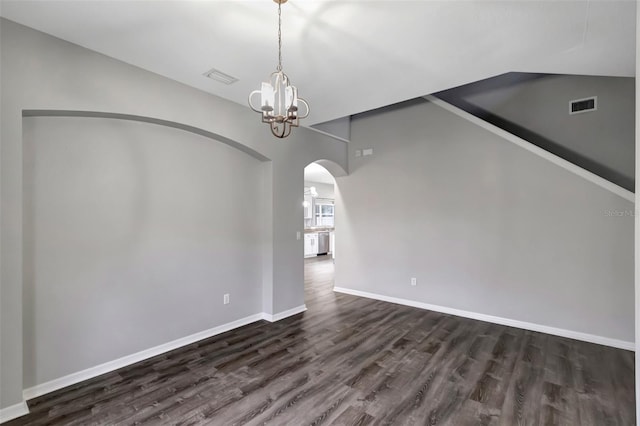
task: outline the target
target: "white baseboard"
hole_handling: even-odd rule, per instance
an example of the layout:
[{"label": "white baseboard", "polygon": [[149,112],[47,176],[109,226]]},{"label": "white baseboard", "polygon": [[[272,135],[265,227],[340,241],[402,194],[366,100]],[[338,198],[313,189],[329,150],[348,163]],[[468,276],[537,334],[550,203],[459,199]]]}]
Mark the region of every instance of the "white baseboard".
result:
[{"label": "white baseboard", "polygon": [[264,313],[259,313],[219,326],[206,330],[145,350],[68,375],[24,390],[23,395],[24,400],[29,400],[54,391],[95,377],[167,352],[196,342],[237,328],[260,320],[264,319]]},{"label": "white baseboard", "polygon": [[29,413],[29,409],[25,401],[21,401],[23,402],[4,408],[0,409],[0,424],[20,417]]},{"label": "white baseboard", "polygon": [[24,390],[23,395],[24,400],[29,400],[63,388],[98,376],[167,352],[196,342],[243,326],[261,320],[275,322],[300,313],[306,311],[306,305],[302,305],[276,314],[259,313],[216,327],[206,330],[145,350],[68,375]]},{"label": "white baseboard", "polygon": [[307,310],[306,305],[303,304],[297,307],[276,314],[270,315],[272,314],[263,313],[262,319],[270,322],[274,322],[279,321],[286,318],[303,312]]},{"label": "white baseboard", "polygon": [[635,351],[635,343],[596,335],[553,327],[522,321],[494,316],[451,308],[405,299],[404,299],[340,287],[334,287],[335,292],[399,304],[453,315],[512,327],[554,335],[587,342],[633,351]]}]

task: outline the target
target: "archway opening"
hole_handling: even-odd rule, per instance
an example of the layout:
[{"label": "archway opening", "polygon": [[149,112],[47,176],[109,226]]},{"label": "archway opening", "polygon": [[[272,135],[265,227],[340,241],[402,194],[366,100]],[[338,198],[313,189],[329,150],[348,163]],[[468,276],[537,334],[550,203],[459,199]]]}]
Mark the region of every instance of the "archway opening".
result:
[{"label": "archway opening", "polygon": [[308,308],[312,308],[326,302],[327,297],[333,290],[335,269],[334,268],[336,232],[336,210],[340,208],[336,195],[336,181],[334,176],[331,172],[331,162],[323,161],[317,161],[306,166],[304,170],[304,194],[303,209],[304,231],[304,271],[305,303]]}]

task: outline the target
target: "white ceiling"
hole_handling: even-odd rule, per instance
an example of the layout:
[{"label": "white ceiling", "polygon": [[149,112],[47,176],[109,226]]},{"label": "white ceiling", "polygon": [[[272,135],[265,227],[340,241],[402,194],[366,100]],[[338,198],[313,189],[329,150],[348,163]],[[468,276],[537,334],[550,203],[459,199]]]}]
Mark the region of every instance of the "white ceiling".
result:
[{"label": "white ceiling", "polygon": [[305,167],[304,172],[304,181],[329,184],[334,185],[335,181],[332,175],[323,167],[316,163],[312,163]]},{"label": "white ceiling", "polygon": [[[622,76],[635,76],[635,0],[507,1],[290,0],[283,6],[283,65],[285,71],[311,106],[311,114],[304,124],[311,125],[406,100],[511,71]],[[274,70],[277,62],[277,5],[271,0],[187,1],[21,0],[0,0],[1,16],[244,105],[248,95]],[[202,73],[214,67],[240,79],[237,83],[227,86],[203,77]]]}]

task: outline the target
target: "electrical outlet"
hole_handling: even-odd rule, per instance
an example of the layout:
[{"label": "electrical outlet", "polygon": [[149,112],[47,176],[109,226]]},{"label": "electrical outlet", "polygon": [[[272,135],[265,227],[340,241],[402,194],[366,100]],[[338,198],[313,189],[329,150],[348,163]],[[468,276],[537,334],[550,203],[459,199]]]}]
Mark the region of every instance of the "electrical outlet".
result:
[{"label": "electrical outlet", "polygon": [[223,302],[225,305],[230,303],[230,295],[228,294],[224,294],[224,297]]},{"label": "electrical outlet", "polygon": [[412,277],[410,281],[411,285],[412,286],[416,286],[417,284],[417,278],[413,277]]},{"label": "electrical outlet", "polygon": [[361,157],[362,155],[362,151],[360,150],[356,150],[355,153],[355,157]]}]

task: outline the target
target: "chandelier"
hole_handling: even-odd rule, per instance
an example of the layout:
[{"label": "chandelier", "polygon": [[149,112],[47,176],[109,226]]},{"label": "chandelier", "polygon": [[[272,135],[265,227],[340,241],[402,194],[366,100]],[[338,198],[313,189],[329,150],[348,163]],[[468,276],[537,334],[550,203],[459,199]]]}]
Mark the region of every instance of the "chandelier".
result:
[{"label": "chandelier", "polygon": [[[288,0],[274,0],[278,5],[278,65],[275,72],[273,72],[267,82],[262,82],[261,89],[251,92],[248,99],[249,105],[253,111],[261,113],[263,123],[268,123],[273,135],[279,138],[284,138],[290,135],[292,127],[299,127],[299,120],[307,117],[309,113],[309,107],[307,102],[302,98],[298,97],[298,92],[296,87],[291,84],[289,78],[282,70],[282,47],[281,24],[281,5]],[[256,108],[251,100],[260,93],[260,107]],[[300,104],[304,104],[305,114],[301,115],[299,109]]]}]

